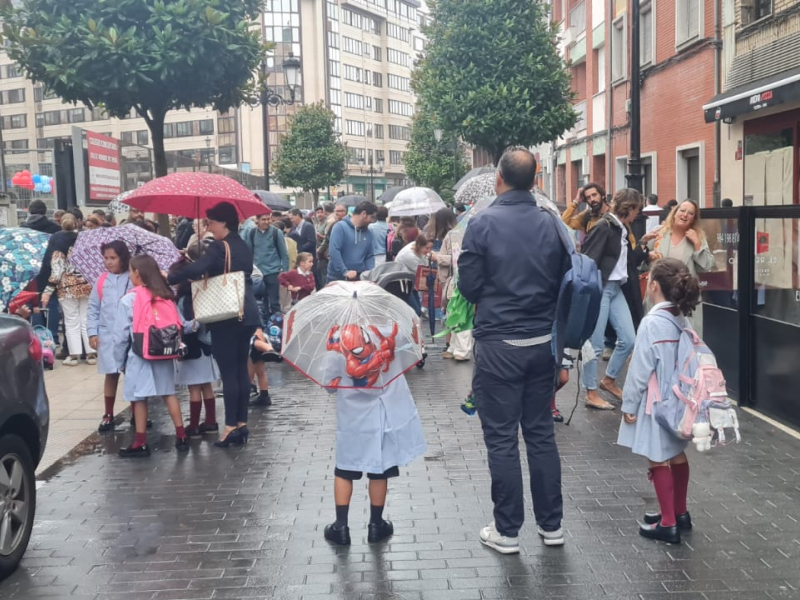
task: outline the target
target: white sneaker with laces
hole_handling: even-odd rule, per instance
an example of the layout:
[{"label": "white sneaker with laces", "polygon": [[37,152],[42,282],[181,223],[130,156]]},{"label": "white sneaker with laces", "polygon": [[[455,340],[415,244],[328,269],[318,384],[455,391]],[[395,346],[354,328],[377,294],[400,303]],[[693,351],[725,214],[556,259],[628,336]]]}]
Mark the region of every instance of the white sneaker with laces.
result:
[{"label": "white sneaker with laces", "polygon": [[537,533],[542,537],[543,541],[546,546],[559,546],[564,545],[565,542],[562,529],[560,528],[557,530],[552,532],[548,532],[537,526]]},{"label": "white sneaker with laces", "polygon": [[78,358],[74,356],[69,356],[61,363],[65,366],[73,367],[78,365],[79,363]]},{"label": "white sneaker with laces", "polygon": [[495,523],[493,522],[480,530],[480,541],[485,545],[502,554],[509,554],[520,553],[518,537],[510,537],[501,535],[495,528]]}]

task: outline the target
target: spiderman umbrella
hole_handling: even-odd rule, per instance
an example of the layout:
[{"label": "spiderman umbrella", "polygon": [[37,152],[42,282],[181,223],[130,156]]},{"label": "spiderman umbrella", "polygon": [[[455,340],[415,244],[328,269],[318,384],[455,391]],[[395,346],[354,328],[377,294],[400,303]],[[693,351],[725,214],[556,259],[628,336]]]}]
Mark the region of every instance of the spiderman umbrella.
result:
[{"label": "spiderman umbrella", "polygon": [[341,282],[337,281],[297,303],[284,318],[282,348],[283,359],[318,385],[328,388],[359,389],[383,389],[398,377],[416,365],[422,358],[422,334],[419,318],[406,303],[373,283],[365,282]]}]

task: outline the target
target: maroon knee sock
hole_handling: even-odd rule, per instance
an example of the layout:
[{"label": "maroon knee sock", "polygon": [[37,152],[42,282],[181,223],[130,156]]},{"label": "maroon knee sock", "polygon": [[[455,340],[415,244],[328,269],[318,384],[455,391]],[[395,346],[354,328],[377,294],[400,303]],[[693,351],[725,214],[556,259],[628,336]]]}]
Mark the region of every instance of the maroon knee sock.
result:
[{"label": "maroon knee sock", "polygon": [[113,417],[114,412],[115,396],[104,396],[105,410],[105,415],[112,415]]},{"label": "maroon knee sock", "polygon": [[199,425],[200,415],[202,408],[202,403],[198,401],[199,402],[190,402],[190,421],[189,425],[191,429],[196,429]]},{"label": "maroon knee sock", "polygon": [[216,423],[216,416],[215,412],[216,402],[216,398],[212,396],[211,398],[204,398],[203,403],[205,410],[205,424],[210,425]]},{"label": "maroon knee sock", "polygon": [[142,446],[146,445],[146,433],[138,433],[138,431],[135,435],[135,439],[134,441],[133,448],[138,448]]},{"label": "maroon knee sock", "polygon": [[669,466],[652,467],[649,471],[649,478],[653,483],[661,511],[661,525],[665,527],[676,526],[675,509],[672,473]]},{"label": "maroon knee sock", "polygon": [[671,467],[674,492],[674,504],[676,515],[681,515],[687,512],[687,498],[690,473],[689,463],[685,463],[673,464]]},{"label": "maroon knee sock", "polygon": [[176,426],[176,438],[180,440],[186,438],[185,427],[182,425],[178,426]]}]

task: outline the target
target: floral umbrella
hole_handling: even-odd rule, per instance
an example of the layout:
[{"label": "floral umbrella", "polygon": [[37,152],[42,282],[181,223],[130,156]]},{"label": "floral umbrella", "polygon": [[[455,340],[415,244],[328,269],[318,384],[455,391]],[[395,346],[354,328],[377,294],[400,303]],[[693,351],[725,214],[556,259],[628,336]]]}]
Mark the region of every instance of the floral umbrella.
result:
[{"label": "floral umbrella", "polygon": [[44,256],[50,235],[26,228],[0,228],[0,312],[5,311],[11,300],[29,284],[40,272]]},{"label": "floral umbrella", "polygon": [[131,190],[120,193],[112,200],[109,203],[106,208],[107,212],[110,212],[116,215],[117,214],[127,213],[131,207],[125,203],[126,199],[134,192]]},{"label": "floral umbrella", "polygon": [[452,189],[457,191],[462,187],[464,183],[475,177],[489,173],[494,174],[496,168],[492,165],[487,165],[481,167],[473,168],[467,173],[454,185]]},{"label": "floral umbrella", "polygon": [[495,188],[496,175],[492,172],[479,175],[468,180],[456,191],[453,202],[472,205],[482,198],[487,197],[493,197],[496,195]]},{"label": "floral umbrella", "polygon": [[136,190],[125,199],[126,204],[142,211],[188,217],[193,219],[205,217],[206,210],[222,202],[229,202],[236,207],[240,220],[268,212],[259,198],[253,193],[233,179],[225,176],[198,172],[179,172],[152,180]]}]

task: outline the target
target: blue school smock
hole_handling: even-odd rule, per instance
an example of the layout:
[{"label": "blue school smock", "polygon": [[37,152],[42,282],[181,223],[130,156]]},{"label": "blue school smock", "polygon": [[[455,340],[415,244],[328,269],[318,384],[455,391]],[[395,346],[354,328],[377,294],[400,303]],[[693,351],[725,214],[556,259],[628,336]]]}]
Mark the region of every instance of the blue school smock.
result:
[{"label": "blue school smock", "polygon": [[[209,349],[209,355],[202,354],[199,358],[174,361],[175,369],[175,385],[198,385],[215,382],[220,379],[220,374],[215,361],[210,353],[211,337],[204,324],[199,324],[198,330],[194,332],[194,321],[187,321],[183,316],[183,310],[178,310],[183,324],[184,334],[197,333],[201,342],[207,345]],[[179,309],[183,308],[183,303],[189,301],[189,297],[185,296],[178,301]]]},{"label": "blue school smock", "polygon": [[672,305],[666,302],[655,305],[641,322],[636,339],[634,351],[623,390],[622,412],[638,416],[635,424],[626,424],[623,416],[618,435],[618,444],[631,449],[633,453],[643,456],[654,462],[664,462],[678,455],[684,451],[690,441],[679,439],[663,428],[650,415],[646,414],[648,384],[652,373],[655,371],[662,399],[667,396],[675,370],[680,332],[678,328],[689,327],[688,318],[681,316],[675,317],[669,312],[663,311],[677,325],[653,313]]},{"label": "blue school smock", "polygon": [[145,400],[149,397],[175,395],[174,371],[174,360],[146,360],[136,355],[132,349],[132,333],[133,309],[135,294],[129,293],[122,298],[119,304],[113,335],[113,343],[115,367],[117,372],[124,371],[123,390],[123,398],[130,402]]},{"label": "blue school smock", "polygon": [[120,301],[133,287],[130,281],[128,271],[120,274],[108,273],[103,286],[103,297],[101,302],[96,283],[90,295],[87,316],[87,330],[88,336],[98,336],[97,356],[98,355],[97,369],[100,374],[113,374],[118,373],[114,360],[113,347],[113,332],[115,328],[115,322]]}]

